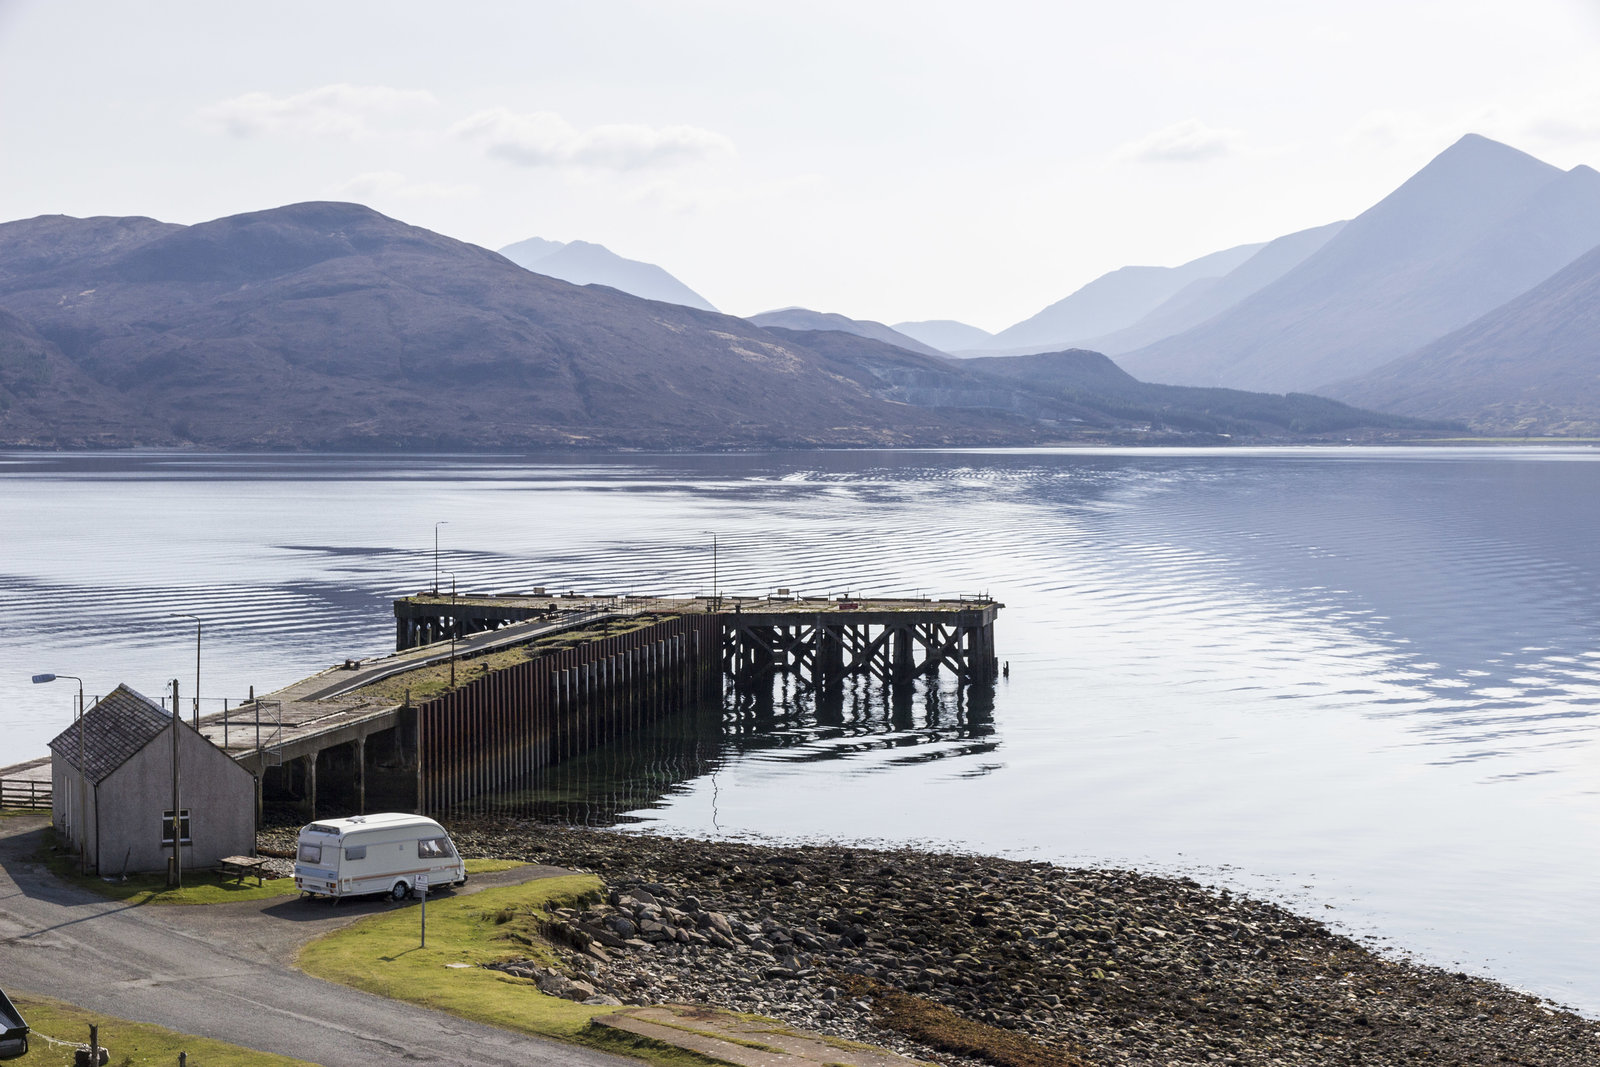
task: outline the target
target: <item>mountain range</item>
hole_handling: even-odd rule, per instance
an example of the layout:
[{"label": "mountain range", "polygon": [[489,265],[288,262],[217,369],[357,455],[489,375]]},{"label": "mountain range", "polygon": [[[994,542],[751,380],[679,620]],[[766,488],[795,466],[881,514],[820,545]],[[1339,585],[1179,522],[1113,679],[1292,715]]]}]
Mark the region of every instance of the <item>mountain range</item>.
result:
[{"label": "mountain range", "polygon": [[1140,441],[1209,439],[1237,431],[1289,440],[1317,434],[1410,435],[1443,427],[1329,404],[1320,422],[1299,421],[1297,398],[1257,397],[1250,417],[1195,422],[1214,397],[1132,396],[1125,382],[1103,397],[1094,374],[1068,388],[1059,365],[1040,378],[1024,367],[1000,373],[840,330],[791,330],[533,273],[499,254],[394,220],[355,204],[308,202],[181,227],[144,218],[39,217],[0,225],[0,444],[37,447],[178,446],[235,449],[526,449],[559,446],[654,448],[1018,444],[1073,440]]},{"label": "mountain range", "polygon": [[1110,271],[1029,318],[993,335],[953,320],[899,323],[895,329],[931,347],[966,358],[1083,348],[1106,353],[1143,381],[1261,391],[1327,394],[1380,410],[1459,420],[1485,432],[1567,434],[1600,430],[1600,399],[1586,386],[1596,367],[1586,304],[1588,253],[1600,246],[1600,173],[1583,165],[1564,171],[1508,146],[1469,133],[1385,197],[1352,220],[1302,230],[1262,244],[1236,246],[1171,268],[1135,266]]},{"label": "mountain range", "polygon": [[672,303],[707,311],[718,310],[709,302],[660,266],[619,256],[602,245],[582,241],[560,242],[534,237],[499,249],[500,254],[521,266],[538,273],[580,285],[602,285],[646,299]]},{"label": "mountain range", "polygon": [[1600,174],[1584,166],[1566,172],[1506,146],[1471,134],[1457,142],[1383,200],[1354,219],[1298,266],[1203,324],[1120,356],[1120,364],[1137,376],[1158,381],[1267,390],[1318,390],[1377,368],[1467,324],[1527,290],[1600,243]]},{"label": "mountain range", "polygon": [[1019,354],[1058,349],[1129,327],[1197,281],[1221,277],[1246,262],[1264,246],[1251,243],[1213,253],[1176,267],[1126,266],[1105,274],[1027,319],[997,333],[983,349],[1004,354]]},{"label": "mountain range", "polygon": [[1355,380],[1331,387],[1331,394],[1354,403],[1377,402],[1389,410],[1436,418],[1460,418],[1465,411],[1480,428],[1503,434],[1600,436],[1600,250],[1599,246],[1533,288],[1460,329]]}]

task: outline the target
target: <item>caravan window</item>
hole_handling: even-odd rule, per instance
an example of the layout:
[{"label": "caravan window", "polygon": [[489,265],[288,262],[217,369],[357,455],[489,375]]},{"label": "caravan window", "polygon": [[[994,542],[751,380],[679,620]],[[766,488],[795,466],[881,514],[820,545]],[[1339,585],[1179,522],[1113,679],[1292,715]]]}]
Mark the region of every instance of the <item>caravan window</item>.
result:
[{"label": "caravan window", "polygon": [[298,849],[298,861],[308,863],[320,863],[322,846],[318,844],[300,842]]},{"label": "caravan window", "polygon": [[440,837],[428,839],[419,839],[418,844],[418,858],[441,858],[453,855],[448,838]]},{"label": "caravan window", "polygon": [[365,860],[367,849],[366,845],[359,845],[357,846],[347,846],[344,850],[344,860],[351,861]]}]

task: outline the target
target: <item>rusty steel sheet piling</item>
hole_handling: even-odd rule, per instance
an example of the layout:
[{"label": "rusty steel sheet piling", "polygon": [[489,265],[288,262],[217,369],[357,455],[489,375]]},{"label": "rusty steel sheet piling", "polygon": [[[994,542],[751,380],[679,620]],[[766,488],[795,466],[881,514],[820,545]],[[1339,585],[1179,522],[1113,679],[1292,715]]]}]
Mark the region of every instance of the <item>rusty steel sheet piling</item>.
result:
[{"label": "rusty steel sheet piling", "polygon": [[490,795],[534,781],[540,769],[599,748],[670,709],[694,699],[715,699],[721,692],[719,621],[712,615],[682,615],[624,634],[596,639],[494,672],[416,707],[418,812],[436,813],[480,807]]}]

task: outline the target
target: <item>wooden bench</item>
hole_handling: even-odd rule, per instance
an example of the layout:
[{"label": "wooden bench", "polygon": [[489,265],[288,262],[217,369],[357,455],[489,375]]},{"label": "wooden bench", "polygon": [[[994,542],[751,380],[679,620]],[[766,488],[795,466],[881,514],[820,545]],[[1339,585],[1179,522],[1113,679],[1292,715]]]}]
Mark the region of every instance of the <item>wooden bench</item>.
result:
[{"label": "wooden bench", "polygon": [[255,877],[260,886],[267,875],[266,865],[267,861],[264,857],[230,856],[221,859],[218,864],[218,868],[223,877],[232,876],[236,882],[241,882],[247,877]]}]

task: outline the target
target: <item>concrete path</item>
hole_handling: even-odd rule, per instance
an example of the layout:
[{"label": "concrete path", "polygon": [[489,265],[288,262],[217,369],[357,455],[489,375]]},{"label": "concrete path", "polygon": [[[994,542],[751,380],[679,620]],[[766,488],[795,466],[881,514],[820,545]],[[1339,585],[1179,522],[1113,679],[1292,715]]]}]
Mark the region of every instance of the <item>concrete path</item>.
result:
[{"label": "concrete path", "polygon": [[[33,860],[48,821],[41,816],[0,819],[0,985],[9,991],[49,995],[88,1009],[335,1067],[388,1067],[401,1060],[416,1064],[638,1066],[635,1061],[505,1031],[324,982],[292,969],[287,962],[301,943],[388,905],[375,902],[338,906],[294,899],[203,907],[134,906],[107,900],[60,882]],[[539,868],[474,879],[469,888],[541,874]],[[114,1028],[101,1039],[117,1055]]]}]

